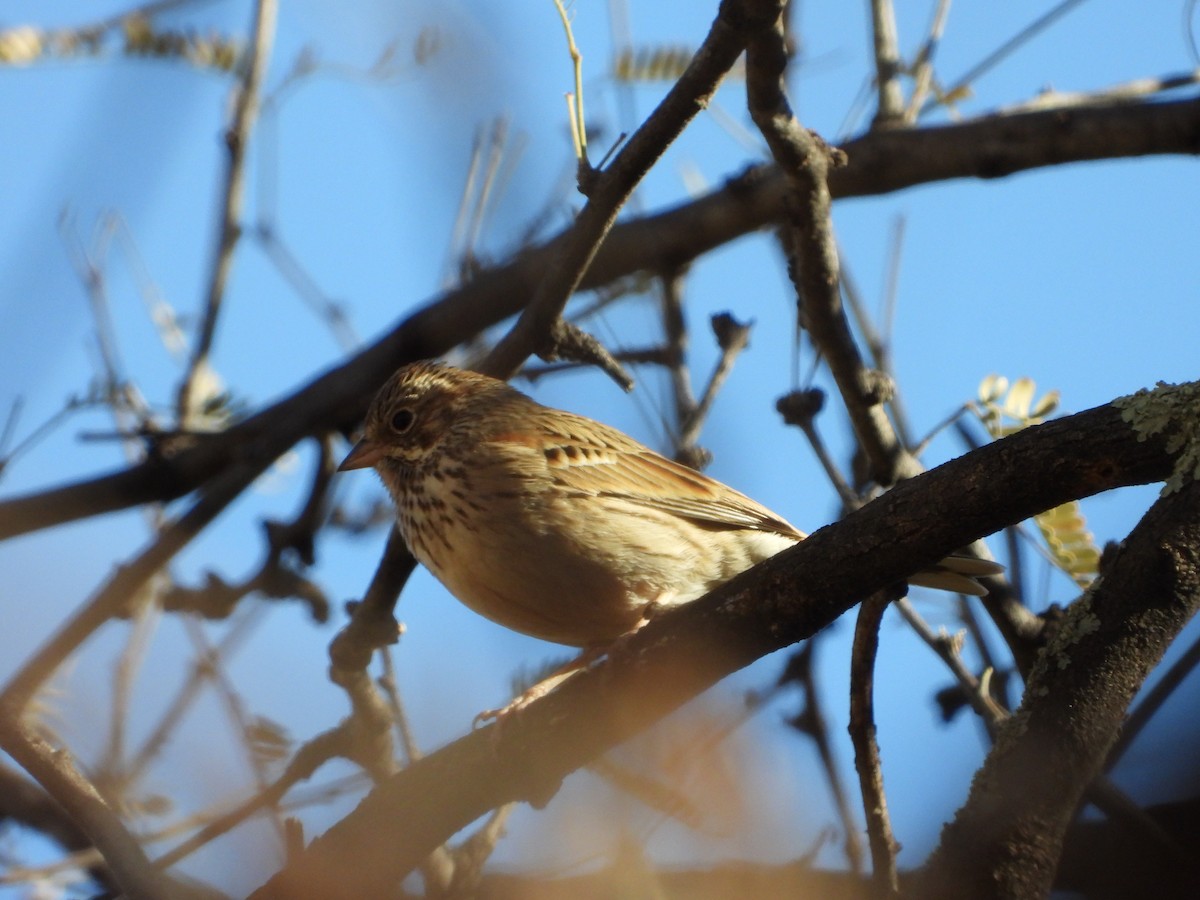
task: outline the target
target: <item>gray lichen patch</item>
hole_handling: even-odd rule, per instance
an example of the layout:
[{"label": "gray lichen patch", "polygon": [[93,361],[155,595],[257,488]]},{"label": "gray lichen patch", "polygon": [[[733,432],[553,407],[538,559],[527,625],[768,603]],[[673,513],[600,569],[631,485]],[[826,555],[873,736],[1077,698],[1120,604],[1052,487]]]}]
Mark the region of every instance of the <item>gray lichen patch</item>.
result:
[{"label": "gray lichen patch", "polygon": [[1165,437],[1167,453],[1175,457],[1173,470],[1160,493],[1164,496],[1179,490],[1190,481],[1200,480],[1200,382],[1173,384],[1159,382],[1153,390],[1142,389],[1131,395],[1115,399],[1112,404],[1122,411],[1122,418],[1134,428],[1141,442],[1157,434]]}]

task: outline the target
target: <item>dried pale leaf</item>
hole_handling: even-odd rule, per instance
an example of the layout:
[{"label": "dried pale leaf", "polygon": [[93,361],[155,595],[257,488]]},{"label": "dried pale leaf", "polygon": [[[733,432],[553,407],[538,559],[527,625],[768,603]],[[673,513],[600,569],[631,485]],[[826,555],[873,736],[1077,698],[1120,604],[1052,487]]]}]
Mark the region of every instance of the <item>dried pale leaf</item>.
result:
[{"label": "dried pale leaf", "polygon": [[1035,520],[1054,562],[1081,587],[1085,587],[1097,576],[1100,553],[1092,533],[1086,529],[1086,520],[1077,501],[1072,501],[1036,515]]},{"label": "dried pale leaf", "polygon": [[1058,407],[1061,396],[1061,391],[1055,389],[1042,396],[1034,405],[1031,411],[1031,417],[1041,419],[1053,412]]},{"label": "dried pale leaf", "polygon": [[984,404],[991,404],[998,400],[1008,389],[1008,379],[1002,375],[992,373],[988,375],[981,381],[978,392],[978,400]]},{"label": "dried pale leaf", "polygon": [[1036,389],[1035,381],[1027,377],[1022,377],[1013,384],[1004,403],[1004,412],[1018,421],[1028,421],[1031,402]]},{"label": "dried pale leaf", "polygon": [[0,32],[0,64],[11,65],[26,65],[38,59],[44,52],[43,32],[30,26],[20,26]]}]

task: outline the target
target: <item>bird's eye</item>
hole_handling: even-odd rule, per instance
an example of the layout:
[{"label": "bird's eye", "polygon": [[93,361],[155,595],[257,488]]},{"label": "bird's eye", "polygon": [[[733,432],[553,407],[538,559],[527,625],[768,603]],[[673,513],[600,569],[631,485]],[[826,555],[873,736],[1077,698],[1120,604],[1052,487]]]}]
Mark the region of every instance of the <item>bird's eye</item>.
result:
[{"label": "bird's eye", "polygon": [[410,429],[415,420],[415,415],[411,409],[406,408],[402,408],[393,415],[390,421],[391,428],[397,433],[401,434]]}]

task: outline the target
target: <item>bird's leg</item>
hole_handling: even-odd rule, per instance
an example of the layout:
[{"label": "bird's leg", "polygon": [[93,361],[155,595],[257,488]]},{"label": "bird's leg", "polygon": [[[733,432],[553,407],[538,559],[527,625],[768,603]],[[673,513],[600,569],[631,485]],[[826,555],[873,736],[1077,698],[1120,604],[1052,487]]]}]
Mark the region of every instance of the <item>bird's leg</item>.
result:
[{"label": "bird's leg", "polygon": [[546,695],[571,676],[588,667],[594,661],[607,653],[609,645],[600,645],[586,648],[576,657],[555,669],[547,676],[528,688],[503,707],[481,711],[475,718],[473,723],[476,728],[490,721],[502,724],[505,718],[521,710],[537,699]]},{"label": "bird's leg", "polygon": [[612,641],[585,648],[576,658],[566,662],[537,683],[527,688],[502,707],[487,710],[475,716],[474,727],[493,721],[503,726],[505,718],[525,708],[540,697],[544,697],[577,672],[581,672],[603,656],[611,656],[620,652],[627,642],[657,613],[670,606],[671,594],[665,593],[658,596],[643,606],[641,615],[630,629]]},{"label": "bird's leg", "polygon": [[647,624],[654,615],[670,606],[671,593],[663,593],[644,606],[637,622],[627,631],[610,642],[587,647],[578,656],[559,667],[541,680],[525,690],[503,707],[481,711],[473,720],[474,728],[493,720],[501,726],[505,718],[519,711],[538,699],[548,694],[571,676],[588,667],[599,658],[617,653],[637,631]]}]

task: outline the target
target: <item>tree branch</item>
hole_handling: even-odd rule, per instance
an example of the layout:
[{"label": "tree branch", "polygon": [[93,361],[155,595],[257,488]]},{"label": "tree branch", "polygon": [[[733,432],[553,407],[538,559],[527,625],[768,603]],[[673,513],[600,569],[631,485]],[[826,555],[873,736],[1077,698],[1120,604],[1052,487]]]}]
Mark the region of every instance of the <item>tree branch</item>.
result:
[{"label": "tree branch", "polygon": [[0,744],[54,799],[83,831],[101,853],[115,881],[120,885],[123,895],[134,900],[161,900],[165,898],[216,898],[216,892],[187,889],[151,865],[138,841],[129,831],[116,813],[75,765],[69,754],[52,745],[35,732],[33,727],[6,709],[0,719]]},{"label": "tree branch", "polygon": [[884,614],[894,595],[886,589],[874,593],[860,603],[852,647],[851,667],[849,731],[852,739],[872,862],[872,880],[877,898],[897,895],[899,886],[896,862],[897,844],[895,840],[887,807],[874,713],[874,672],[878,646],[878,632]]},{"label": "tree branch", "polygon": [[626,143],[608,168],[598,173],[589,169],[588,183],[579,185],[589,200],[568,231],[531,300],[510,332],[492,350],[480,371],[506,379],[512,376],[533,351],[549,360],[556,358],[565,325],[561,318],[562,310],[591,264],[602,241],[613,225],[618,212],[645,174],[693,118],[707,106],[715,91],[754,34],[778,18],[783,0],[724,0],[709,34],[655,111]]},{"label": "tree branch", "polygon": [[890,396],[890,382],[865,365],[852,335],[841,299],[839,258],[832,225],[830,175],[846,163],[846,155],[803,127],[794,117],[783,91],[782,81],[786,59],[781,22],[772,32],[763,33],[750,44],[747,54],[747,89],[750,111],[787,180],[786,217],[792,233],[793,258],[789,259],[788,271],[797,291],[797,314],[826,361],[838,387],[860,445],[869,460],[874,480],[885,487],[922,469],[900,443],[882,405]]},{"label": "tree branch", "polygon": [[273,43],[278,0],[257,0],[249,59],[237,90],[232,120],[224,135],[228,157],[218,239],[197,339],[178,393],[177,416],[180,428],[186,429],[191,426],[197,398],[194,394],[198,377],[207,366],[236,246],[242,232],[241,215],[245,176],[246,150],[259,108],[259,98]]},{"label": "tree branch", "polygon": [[968,800],[942,834],[942,842],[927,863],[921,897],[1030,897],[1047,895],[1052,885],[1067,828],[1088,785],[1100,772],[1135,693],[1172,640],[1200,607],[1200,483],[1195,482],[1157,501],[1124,542],[1103,577],[1073,606],[1032,669],[1021,707],[1001,729],[995,749],[976,776]]},{"label": "tree branch", "polygon": [[[0,502],[0,539],[144,503],[171,500],[194,491],[236,458],[273,460],[304,437],[322,430],[347,430],[360,419],[374,390],[402,363],[437,356],[522,308],[559,250],[559,237],[479,276],[471,283],[435,298],[365,350],[220,435],[210,436],[174,454],[155,455],[132,467],[60,487],[28,493]],[[835,198],[883,194],[919,184],[966,177],[993,178],[1048,165],[1156,154],[1195,154],[1200,151],[1200,97],[1177,101],[984,117],[963,124],[916,130],[880,130],[843,145],[850,163],[830,175],[830,193]],[[701,199],[614,227],[579,285],[591,289],[644,269],[657,272],[684,264],[714,248],[782,218],[785,181],[776,169],[755,168]]]}]

